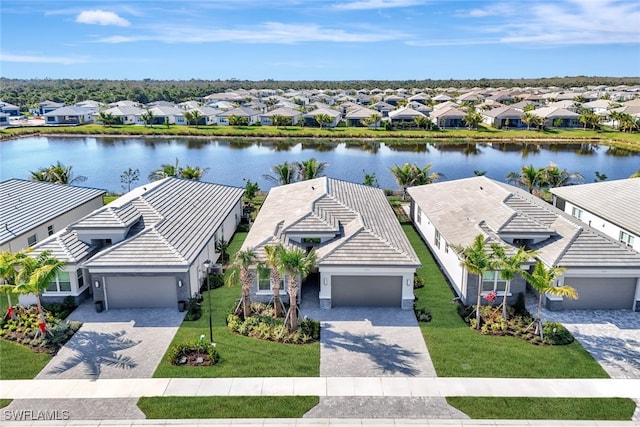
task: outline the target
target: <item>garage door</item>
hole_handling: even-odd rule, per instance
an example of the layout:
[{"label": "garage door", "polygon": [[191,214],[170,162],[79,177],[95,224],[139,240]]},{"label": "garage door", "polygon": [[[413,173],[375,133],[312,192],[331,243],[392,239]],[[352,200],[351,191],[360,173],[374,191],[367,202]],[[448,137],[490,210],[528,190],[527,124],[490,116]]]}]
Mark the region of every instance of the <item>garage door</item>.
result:
[{"label": "garage door", "polygon": [[356,306],[379,307],[385,306],[400,307],[402,298],[402,276],[332,276],[331,280],[332,302],[332,307]]},{"label": "garage door", "polygon": [[177,300],[176,279],[172,276],[110,276],[106,278],[106,288],[108,308],[146,308],[169,307],[177,307]]},{"label": "garage door", "polygon": [[563,302],[563,308],[574,309],[632,309],[635,292],[636,278],[630,278],[609,279],[605,278],[583,278],[565,277],[564,284],[574,287],[577,291],[579,296],[578,300],[573,300],[566,298]]}]

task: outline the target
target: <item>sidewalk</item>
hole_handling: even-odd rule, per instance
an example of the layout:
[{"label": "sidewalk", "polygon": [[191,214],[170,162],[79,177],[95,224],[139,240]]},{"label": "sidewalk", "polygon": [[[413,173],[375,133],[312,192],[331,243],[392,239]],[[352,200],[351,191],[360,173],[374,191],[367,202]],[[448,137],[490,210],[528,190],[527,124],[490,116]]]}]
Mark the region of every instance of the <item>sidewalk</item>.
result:
[{"label": "sidewalk", "polygon": [[292,396],[296,395],[327,396],[411,396],[434,397],[463,396],[582,397],[616,397],[640,399],[640,379],[529,379],[507,378],[459,378],[443,377],[437,378],[417,377],[413,378],[395,377],[361,378],[357,377],[300,377],[296,378],[222,378],[208,379],[198,378],[106,379],[10,380],[0,381],[0,398],[15,399],[33,399],[36,395],[39,399],[116,398],[135,398],[145,396]]}]

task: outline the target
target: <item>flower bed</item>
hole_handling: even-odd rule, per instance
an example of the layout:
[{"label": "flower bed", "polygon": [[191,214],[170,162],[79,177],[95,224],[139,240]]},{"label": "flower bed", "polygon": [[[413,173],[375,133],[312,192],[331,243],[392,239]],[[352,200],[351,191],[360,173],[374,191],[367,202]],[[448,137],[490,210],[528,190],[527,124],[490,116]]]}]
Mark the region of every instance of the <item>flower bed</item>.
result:
[{"label": "flower bed", "polygon": [[214,365],[219,361],[220,357],[215,344],[206,342],[202,336],[201,338],[172,345],[167,352],[167,360],[173,365],[196,366],[210,366]]},{"label": "flower bed", "polygon": [[66,310],[60,310],[57,315],[55,311],[44,310],[47,327],[46,334],[40,333],[40,317],[36,306],[25,307],[19,306],[12,306],[12,318],[7,314],[0,323],[0,338],[6,340],[13,341],[31,348],[37,352],[44,352],[54,354],[73,336],[81,326],[81,322],[71,322],[62,320],[61,314],[68,314]]},{"label": "flower bed", "polygon": [[318,321],[307,319],[301,321],[296,331],[292,332],[287,331],[284,325],[284,317],[274,317],[274,308],[260,303],[252,303],[251,308],[252,316],[242,319],[242,317],[232,313],[227,316],[227,326],[230,331],[241,335],[248,336],[260,339],[285,343],[304,344],[318,341],[320,336],[320,325]]}]

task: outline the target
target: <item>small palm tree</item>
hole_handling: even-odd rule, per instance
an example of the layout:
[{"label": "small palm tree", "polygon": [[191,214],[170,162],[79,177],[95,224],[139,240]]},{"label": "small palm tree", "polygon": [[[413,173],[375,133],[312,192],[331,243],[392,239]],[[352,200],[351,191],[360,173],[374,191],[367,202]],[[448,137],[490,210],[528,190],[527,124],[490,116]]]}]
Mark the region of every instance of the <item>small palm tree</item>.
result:
[{"label": "small palm tree", "polygon": [[32,181],[42,181],[65,185],[69,185],[86,181],[88,177],[80,175],[75,176],[73,172],[73,166],[69,165],[65,165],[59,161],[46,168],[41,168],[36,171],[30,171]]},{"label": "small palm tree", "polygon": [[287,250],[283,250],[280,254],[280,263],[288,279],[288,291],[290,302],[289,315],[286,322],[290,330],[294,330],[297,326],[297,306],[298,282],[298,276],[300,281],[304,280],[311,272],[315,268],[317,261],[316,255],[314,249],[307,254],[304,250],[297,248]]},{"label": "small palm tree", "polygon": [[[251,247],[237,252],[235,258],[233,266],[239,268],[239,281],[242,289],[241,296],[241,302],[242,312],[245,319],[250,316],[250,307],[251,303],[250,294],[251,285],[254,279],[254,275],[250,267],[255,264],[257,259],[254,251]],[[228,277],[228,283],[230,284],[236,281],[236,276],[235,271]]]},{"label": "small palm tree", "polygon": [[314,179],[321,176],[328,165],[328,163],[319,161],[315,158],[311,158],[311,159],[304,161],[294,163],[296,168],[298,172],[298,176],[301,181],[306,180]]},{"label": "small palm tree", "polygon": [[514,183],[527,189],[530,194],[533,194],[534,190],[539,189],[544,183],[544,168],[537,168],[532,165],[526,165],[522,167],[520,172],[511,172],[505,176],[508,183]]},{"label": "small palm tree", "polygon": [[221,238],[216,240],[215,244],[215,248],[216,252],[220,253],[220,258],[223,264],[225,264],[228,260],[228,253],[230,245],[230,243],[223,238]]},{"label": "small palm tree", "polygon": [[179,159],[176,158],[175,164],[162,164],[160,168],[150,173],[148,177],[149,181],[154,181],[162,179],[169,177],[180,177]]},{"label": "small palm tree", "polygon": [[273,294],[274,314],[274,318],[279,318],[280,314],[281,305],[279,293],[280,289],[281,275],[283,268],[281,263],[282,259],[282,252],[285,250],[281,243],[273,246],[264,246],[266,257],[265,265],[270,269],[270,283]]},{"label": "small palm tree", "polygon": [[281,185],[289,184],[295,182],[297,177],[297,172],[295,163],[290,163],[286,161],[282,164],[277,164],[271,167],[271,169],[274,175],[262,175],[262,177],[266,179]]},{"label": "small palm tree", "polygon": [[543,296],[549,294],[549,295],[564,296],[574,299],[578,298],[577,290],[570,286],[554,286],[555,283],[565,270],[564,268],[558,267],[546,268],[541,261],[537,261],[532,272],[523,271],[522,273],[530,285],[538,292],[539,296],[536,318],[534,321],[536,324],[536,333],[539,333],[541,338],[543,338],[543,331],[541,319],[541,309]]},{"label": "small palm tree", "polygon": [[478,280],[477,303],[475,311],[476,315],[476,328],[480,329],[481,324],[480,311],[482,300],[482,282],[484,273],[492,269],[492,261],[489,255],[485,249],[485,239],[483,235],[479,234],[475,238],[472,244],[466,247],[455,245],[452,246],[462,259],[460,265],[469,272],[478,276]]},{"label": "small palm tree", "polygon": [[151,110],[147,108],[144,113],[140,116],[146,128],[149,124],[152,128],[153,126],[153,122],[155,118],[154,114]]},{"label": "small palm tree", "polygon": [[102,122],[103,126],[108,127],[118,122],[118,119],[111,113],[106,113],[102,111],[98,113],[98,117],[101,122]]},{"label": "small palm tree", "polygon": [[22,252],[13,253],[9,251],[4,251],[0,253],[0,293],[6,294],[8,303],[7,307],[12,307],[12,303],[11,294],[15,292],[17,268],[21,260],[26,254]]},{"label": "small palm tree", "polygon": [[401,166],[395,165],[390,168],[391,173],[393,174],[399,186],[401,186],[403,190],[403,200],[406,200],[406,191],[408,187],[413,186],[430,184],[438,180],[443,175],[437,172],[431,172],[432,163],[428,163],[424,168],[419,167],[416,163],[412,164],[406,163]]},{"label": "small palm tree", "polygon": [[468,125],[469,129],[470,130],[478,127],[478,126],[482,121],[482,115],[476,111],[472,108],[470,108],[467,113],[463,118],[462,120]]},{"label": "small palm tree", "polygon": [[523,264],[534,257],[536,253],[533,251],[528,251],[523,247],[519,247],[516,253],[511,256],[507,256],[506,252],[504,247],[496,243],[491,244],[492,252],[492,256],[494,259],[494,265],[499,271],[500,277],[507,282],[506,283],[502,306],[502,314],[504,319],[508,320],[507,302],[507,298],[510,291],[510,283],[514,278],[517,273],[521,272]]},{"label": "small palm tree", "polygon": [[200,181],[209,170],[209,168],[203,168],[196,166],[187,165],[187,166],[179,170],[179,177],[186,179],[197,180],[195,181]]},{"label": "small palm tree", "polygon": [[542,182],[544,186],[554,188],[560,187],[582,182],[584,178],[581,174],[576,172],[572,173],[568,172],[567,169],[560,170],[560,168],[555,163],[550,163],[542,172]]},{"label": "small palm tree", "polygon": [[46,319],[42,308],[41,299],[41,294],[49,287],[51,283],[64,268],[65,263],[53,257],[49,251],[43,251],[37,257],[27,256],[20,257],[17,264],[18,270],[16,278],[17,284],[13,292],[21,294],[32,294],[35,296],[40,319],[39,332],[44,334],[47,328]]},{"label": "small palm tree", "polygon": [[314,117],[319,126],[321,130],[325,124],[327,124],[331,123],[333,119],[329,115],[325,113],[322,113],[315,116]]}]

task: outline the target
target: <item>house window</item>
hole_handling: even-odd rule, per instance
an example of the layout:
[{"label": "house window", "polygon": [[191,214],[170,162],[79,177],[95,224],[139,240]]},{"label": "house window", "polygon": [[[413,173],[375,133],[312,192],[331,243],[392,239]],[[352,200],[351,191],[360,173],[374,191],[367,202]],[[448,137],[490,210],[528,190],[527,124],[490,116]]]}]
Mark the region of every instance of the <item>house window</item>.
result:
[{"label": "house window", "polygon": [[447,244],[445,244],[445,250],[444,248],[445,253],[449,253],[449,245]]},{"label": "house window", "polygon": [[435,246],[439,249],[440,247],[441,236],[439,231],[437,230],[435,230],[434,241]]},{"label": "house window", "polygon": [[416,219],[416,221],[419,225],[421,222],[422,211],[420,207],[417,208]]},{"label": "house window", "polygon": [[57,275],[49,284],[47,291],[50,292],[71,292],[71,285],[70,276],[69,272],[61,271]]},{"label": "house window", "polygon": [[78,269],[77,272],[77,279],[78,289],[79,289],[83,288],[84,284],[84,277],[81,269]]},{"label": "house window", "polygon": [[[258,292],[271,292],[272,290],[270,276],[271,272],[271,268],[266,268],[258,268]],[[286,290],[285,282],[285,278],[283,274],[280,279],[280,293]]]},{"label": "house window", "polygon": [[492,271],[488,271],[483,274],[482,287],[482,292],[489,292],[494,291],[498,293],[504,293],[506,289],[507,281],[502,278],[499,271],[494,270]]},{"label": "house window", "polygon": [[310,238],[312,237],[305,237],[307,238],[302,238],[302,243],[305,244],[319,244],[321,243],[321,239],[316,237]]},{"label": "house window", "polygon": [[47,228],[48,234],[50,236],[54,234],[54,227],[53,225],[49,225]]},{"label": "house window", "polygon": [[623,243],[628,246],[633,246],[634,242],[634,236],[626,232],[621,230],[620,232],[619,241]]},{"label": "house window", "polygon": [[576,207],[573,207],[572,210],[572,216],[573,216],[578,219],[581,220],[582,218],[583,211],[580,209]]},{"label": "house window", "polygon": [[27,240],[28,246],[32,246],[36,244],[37,240],[37,236],[35,233],[34,235],[28,236]]}]

